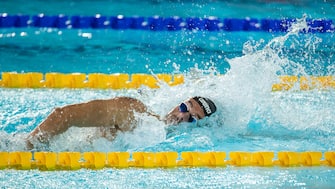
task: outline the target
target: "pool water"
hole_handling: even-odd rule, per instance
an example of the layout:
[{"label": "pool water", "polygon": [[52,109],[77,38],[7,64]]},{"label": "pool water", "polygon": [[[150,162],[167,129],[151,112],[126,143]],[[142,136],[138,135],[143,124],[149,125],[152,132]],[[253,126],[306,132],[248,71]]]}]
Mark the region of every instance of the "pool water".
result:
[{"label": "pool water", "polygon": [[4,171],[7,173],[2,175],[3,180],[1,184],[4,188],[18,186],[14,184],[20,183],[19,188],[74,188],[166,188],[252,188],[256,187],[259,188],[332,188],[334,180],[333,168],[316,167],[308,168],[266,168],[244,167],[231,167],[227,168],[222,168],[210,169],[206,168],[168,169],[108,169],[97,171],[88,170],[70,171],[41,172],[36,170],[30,171]]},{"label": "pool water", "polygon": [[[218,107],[218,112],[209,118],[199,121],[195,124],[185,123],[177,127],[166,128],[164,124],[149,117],[141,117],[142,123],[131,133],[120,133],[114,141],[93,137],[92,128],[80,129],[73,127],[67,132],[57,137],[46,147],[40,148],[50,151],[106,151],[175,151],[179,152],[188,151],[275,151],[334,151],[335,135],[334,131],[335,101],[335,89],[300,91],[296,85],[291,91],[271,92],[272,84],[277,83],[279,75],[318,76],[335,74],[333,33],[301,33],[296,31],[307,27],[302,17],[304,13],[311,18],[321,18],[334,19],[333,3],[326,2],[316,4],[312,1],[285,3],[277,2],[265,4],[261,1],[234,2],[228,1],[144,1],[138,4],[128,0],[118,4],[112,1],[65,1],[49,2],[51,6],[42,1],[34,0],[21,7],[9,2],[0,2],[1,12],[31,14],[43,12],[47,14],[60,14],[59,10],[68,15],[81,14],[90,15],[98,13],[109,15],[119,14],[149,16],[157,14],[164,16],[177,15],[183,17],[192,16],[201,17],[211,15],[222,17],[230,17],[243,18],[247,16],[259,18],[274,18],[291,17],[301,19],[289,33],[243,32],[215,32],[197,31],[157,32],[133,30],[94,30],[90,29],[68,30],[37,28],[6,28],[0,30],[0,71],[34,72],[91,73],[172,73],[184,73],[186,83],[173,87],[162,85],[160,89],[150,89],[143,86],[138,90],[46,89],[0,89],[0,151],[24,151],[24,138],[34,128],[56,107],[96,99],[106,99],[118,96],[130,96],[140,99],[152,110],[163,116],[172,108],[187,98],[197,95],[206,96],[214,100]],[[125,169],[113,169],[45,172],[36,170],[25,171],[7,170],[0,170],[0,186],[6,188],[71,188],[75,187],[98,188],[279,188],[332,188],[335,182],[335,168],[326,166],[312,167],[240,167],[228,166],[223,168]]]}]

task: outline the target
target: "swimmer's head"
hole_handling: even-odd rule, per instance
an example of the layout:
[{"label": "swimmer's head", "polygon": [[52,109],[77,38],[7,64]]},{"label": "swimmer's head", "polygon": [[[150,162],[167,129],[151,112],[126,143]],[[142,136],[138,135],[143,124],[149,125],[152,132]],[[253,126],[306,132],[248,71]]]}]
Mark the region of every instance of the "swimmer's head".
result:
[{"label": "swimmer's head", "polygon": [[205,115],[205,116],[209,116],[215,112],[216,112],[216,107],[214,103],[214,102],[207,98],[203,97],[196,96],[196,97],[191,98],[194,100],[199,104],[203,111]]},{"label": "swimmer's head", "polygon": [[165,118],[165,122],[170,125],[174,125],[183,122],[195,122],[196,120],[203,119],[204,117],[212,115],[216,110],[217,109],[213,101],[207,98],[203,97],[196,96],[191,98],[186,101],[183,102],[170,111]]}]

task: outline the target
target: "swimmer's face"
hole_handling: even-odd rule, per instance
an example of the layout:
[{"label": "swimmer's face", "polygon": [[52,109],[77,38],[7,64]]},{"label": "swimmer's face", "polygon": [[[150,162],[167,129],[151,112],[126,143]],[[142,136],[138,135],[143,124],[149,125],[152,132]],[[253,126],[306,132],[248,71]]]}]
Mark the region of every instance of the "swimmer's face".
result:
[{"label": "swimmer's face", "polygon": [[178,124],[182,122],[193,122],[197,120],[201,119],[205,117],[205,114],[202,108],[199,104],[198,104],[199,103],[192,98],[184,102],[177,106],[173,109],[166,115],[165,120],[166,124],[170,125],[174,125]]}]

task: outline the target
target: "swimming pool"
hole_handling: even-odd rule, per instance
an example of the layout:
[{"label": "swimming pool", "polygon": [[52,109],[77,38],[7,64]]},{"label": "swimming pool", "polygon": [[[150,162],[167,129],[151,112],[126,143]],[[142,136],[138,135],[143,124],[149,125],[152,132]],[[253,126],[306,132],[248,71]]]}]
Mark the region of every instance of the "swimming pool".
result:
[{"label": "swimming pool", "polygon": [[[0,151],[24,151],[24,137],[49,114],[53,107],[95,99],[104,99],[125,95],[140,99],[154,111],[162,115],[186,98],[195,95],[209,96],[218,103],[219,111],[213,118],[200,121],[195,125],[183,124],[178,128],[166,130],[163,123],[143,117],[143,123],[132,133],[124,133],[111,142],[104,139],[91,137],[91,129],[81,130],[75,128],[53,140],[47,150],[56,152],[67,151],[85,152],[90,151],[126,151],[130,152],[143,151],[155,152],[162,151],[223,151],[227,152],[242,151],[254,152],[259,151],[334,151],[335,138],[334,134],[335,96],[334,89],[300,91],[298,83],[289,91],[272,92],[271,88],[274,83],[278,83],[278,75],[334,75],[334,33],[309,33],[229,32],[162,31],[158,32],[135,30],[56,29],[34,28],[1,28],[0,49],[0,71],[5,72],[15,71],[19,72],[104,73],[144,73],[151,74],[164,73],[185,75],[185,83],[174,87],[164,86],[155,90],[144,87],[126,90],[60,89],[16,89],[0,88],[0,113],[1,126],[0,135]],[[335,172],[333,167],[327,166],[303,167],[242,167],[228,166],[221,168],[196,168],[150,169],[134,168],[122,169],[108,168],[100,170],[54,171],[41,171],[37,170],[19,171],[10,169],[0,171],[1,186],[5,188],[71,188],[75,187],[98,188],[232,188],[240,187],[253,188],[297,187],[295,188],[333,187]],[[295,3],[291,4],[252,2],[238,3],[222,1],[181,2],[161,1],[152,1],[115,3],[110,1],[71,1],[48,2],[47,6],[44,1],[31,1],[24,6],[17,6],[13,3],[0,2],[1,12],[29,14],[60,14],[59,10],[68,15],[94,15],[98,13],[105,15],[131,15],[150,16],[158,14],[162,16],[199,17],[209,16],[243,18],[247,16],[259,18],[301,18],[304,13],[311,18],[322,18],[333,19],[333,3],[322,3],[316,4],[307,0],[305,4]],[[293,28],[304,27],[303,22]]]}]

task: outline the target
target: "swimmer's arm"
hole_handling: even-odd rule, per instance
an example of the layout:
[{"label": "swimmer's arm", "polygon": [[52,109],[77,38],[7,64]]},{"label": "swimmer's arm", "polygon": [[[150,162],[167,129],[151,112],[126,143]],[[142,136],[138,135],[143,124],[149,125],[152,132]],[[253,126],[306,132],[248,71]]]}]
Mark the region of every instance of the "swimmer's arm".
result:
[{"label": "swimmer's arm", "polygon": [[68,130],[71,126],[84,127],[101,126],[105,126],[112,123],[106,121],[106,117],[116,112],[110,112],[113,110],[106,111],[106,101],[102,100],[95,100],[89,102],[65,106],[60,108],[57,108],[51,112],[47,118],[29,134],[27,141],[36,140],[36,139],[43,143],[47,143],[51,138],[64,132]]},{"label": "swimmer's arm", "polygon": [[142,113],[147,112],[151,116],[155,117],[159,120],[161,120],[159,116],[147,110],[144,104],[139,101],[135,99],[129,98],[121,97],[117,98],[108,100],[94,100],[89,102],[65,106],[60,108],[56,108],[44,121],[29,134],[27,141],[28,145],[32,140],[37,140],[43,143],[47,143],[51,138],[64,132],[68,130],[71,126],[82,127],[98,127],[113,126],[117,125],[120,126],[124,126],[120,130],[124,131],[131,130],[130,124],[132,124],[133,118],[133,111],[141,112]]}]

